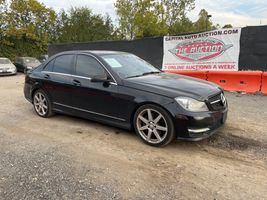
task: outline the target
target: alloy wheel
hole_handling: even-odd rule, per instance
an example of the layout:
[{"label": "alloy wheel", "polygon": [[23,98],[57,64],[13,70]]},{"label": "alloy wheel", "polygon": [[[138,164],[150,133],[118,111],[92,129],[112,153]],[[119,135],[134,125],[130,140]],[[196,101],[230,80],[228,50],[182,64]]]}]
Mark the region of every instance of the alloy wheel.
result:
[{"label": "alloy wheel", "polygon": [[48,111],[48,104],[46,98],[42,93],[38,92],[34,95],[34,107],[37,113],[41,116],[47,115],[46,114]]},{"label": "alloy wheel", "polygon": [[141,137],[146,141],[152,144],[158,144],[162,142],[166,137],[168,134],[168,126],[166,120],[163,115],[159,112],[153,109],[148,108],[150,109],[145,109],[141,112],[139,114],[137,117],[136,126],[137,124],[137,129]]}]

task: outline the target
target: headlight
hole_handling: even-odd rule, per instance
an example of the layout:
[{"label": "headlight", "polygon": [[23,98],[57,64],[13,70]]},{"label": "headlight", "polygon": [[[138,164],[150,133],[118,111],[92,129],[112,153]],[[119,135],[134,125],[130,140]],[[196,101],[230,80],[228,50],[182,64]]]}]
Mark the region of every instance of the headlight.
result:
[{"label": "headlight", "polygon": [[185,109],[189,111],[196,112],[200,112],[209,111],[209,110],[206,104],[204,103],[206,102],[196,100],[192,98],[186,97],[178,97],[174,99],[180,104],[178,105],[180,105]]}]

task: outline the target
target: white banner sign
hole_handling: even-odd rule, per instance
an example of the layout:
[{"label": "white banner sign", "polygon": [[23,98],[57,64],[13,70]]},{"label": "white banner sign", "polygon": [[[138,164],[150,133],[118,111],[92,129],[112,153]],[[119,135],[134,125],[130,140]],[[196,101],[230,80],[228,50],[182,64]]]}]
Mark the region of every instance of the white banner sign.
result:
[{"label": "white banner sign", "polygon": [[240,42],[241,28],[234,28],[232,29],[223,29],[207,32],[195,34],[180,36],[164,36],[164,49],[163,66],[163,70],[169,70],[167,71],[176,70],[192,70],[213,71],[211,70],[220,71],[238,71],[238,64],[240,49]]}]

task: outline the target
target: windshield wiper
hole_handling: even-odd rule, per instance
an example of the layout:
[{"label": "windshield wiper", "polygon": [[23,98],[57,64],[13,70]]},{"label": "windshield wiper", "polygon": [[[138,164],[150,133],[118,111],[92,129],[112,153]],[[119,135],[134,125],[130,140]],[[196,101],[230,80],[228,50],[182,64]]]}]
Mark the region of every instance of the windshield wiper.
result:
[{"label": "windshield wiper", "polygon": [[142,74],[131,76],[126,77],[126,78],[130,78],[139,77],[151,74],[157,74],[162,72],[160,71],[156,71],[158,72],[155,71],[153,72],[146,72]]},{"label": "windshield wiper", "polygon": [[126,77],[127,79],[130,78],[139,77],[144,75],[141,74],[139,75],[130,76]]},{"label": "windshield wiper", "polygon": [[147,72],[142,74],[142,76],[148,75],[151,74],[157,74],[162,72],[160,71],[155,71],[153,72]]}]

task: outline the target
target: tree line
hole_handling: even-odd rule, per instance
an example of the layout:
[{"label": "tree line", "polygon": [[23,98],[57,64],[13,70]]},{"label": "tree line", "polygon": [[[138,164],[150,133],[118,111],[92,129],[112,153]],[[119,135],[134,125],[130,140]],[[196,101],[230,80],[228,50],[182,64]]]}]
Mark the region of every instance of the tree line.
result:
[{"label": "tree line", "polygon": [[[187,16],[188,12],[192,11],[195,6],[195,0],[117,0],[114,6],[117,14],[118,22],[114,23],[109,15],[101,15],[93,13],[90,8],[84,7],[72,8],[68,10],[62,9],[59,13],[36,0],[0,0],[0,57],[8,57],[12,59],[16,56],[37,56],[47,53],[48,44],[57,43],[86,42],[90,41],[111,40],[119,40],[170,35],[177,35],[182,33],[197,32],[219,28],[219,25],[214,25],[208,17],[208,12],[204,9],[199,13],[199,17],[196,22],[192,22]],[[227,25],[224,27],[231,27],[231,25]]]}]

